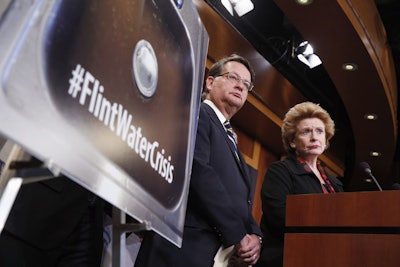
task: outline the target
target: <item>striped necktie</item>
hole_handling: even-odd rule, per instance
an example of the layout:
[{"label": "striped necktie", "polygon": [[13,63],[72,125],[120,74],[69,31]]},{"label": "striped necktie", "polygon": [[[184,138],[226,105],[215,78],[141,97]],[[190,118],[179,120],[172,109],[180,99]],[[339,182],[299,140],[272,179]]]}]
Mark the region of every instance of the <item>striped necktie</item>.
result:
[{"label": "striped necktie", "polygon": [[237,137],[232,128],[228,120],[224,122],[224,126],[228,135],[228,136],[230,139],[234,144],[236,149],[237,149]]}]

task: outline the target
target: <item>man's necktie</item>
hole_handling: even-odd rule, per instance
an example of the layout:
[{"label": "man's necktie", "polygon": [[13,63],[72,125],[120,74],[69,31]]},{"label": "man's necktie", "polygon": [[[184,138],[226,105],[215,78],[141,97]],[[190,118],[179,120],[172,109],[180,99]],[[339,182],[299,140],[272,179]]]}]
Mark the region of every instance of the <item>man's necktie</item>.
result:
[{"label": "man's necktie", "polygon": [[234,144],[236,149],[237,149],[237,137],[235,133],[234,133],[232,128],[228,120],[224,122],[224,126],[228,135],[228,136],[230,139]]}]

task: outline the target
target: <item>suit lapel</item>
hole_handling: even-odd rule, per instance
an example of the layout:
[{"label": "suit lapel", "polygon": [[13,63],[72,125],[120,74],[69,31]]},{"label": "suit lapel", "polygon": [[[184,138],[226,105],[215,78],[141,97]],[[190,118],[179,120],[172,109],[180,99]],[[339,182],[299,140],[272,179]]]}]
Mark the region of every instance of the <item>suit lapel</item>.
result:
[{"label": "suit lapel", "polygon": [[245,170],[246,167],[244,158],[242,157],[241,153],[238,148],[236,155],[236,150],[233,143],[232,142],[229,138],[224,127],[219,120],[213,109],[208,105],[203,103],[203,104],[208,108],[206,109],[209,115],[211,120],[221,132],[230,149],[232,155],[236,160],[236,162],[248,187],[250,188],[250,180],[248,176],[248,174]]}]

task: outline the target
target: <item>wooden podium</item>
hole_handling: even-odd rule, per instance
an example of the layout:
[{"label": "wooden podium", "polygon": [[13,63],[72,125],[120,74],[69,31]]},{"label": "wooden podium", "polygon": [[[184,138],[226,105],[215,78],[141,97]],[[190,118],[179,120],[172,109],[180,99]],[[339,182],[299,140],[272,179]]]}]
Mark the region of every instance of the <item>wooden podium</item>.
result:
[{"label": "wooden podium", "polygon": [[399,267],[400,263],[400,191],[378,191],[374,192],[360,192],[329,194],[288,195],[286,211],[286,224],[288,232],[285,236],[284,261],[284,267]]}]

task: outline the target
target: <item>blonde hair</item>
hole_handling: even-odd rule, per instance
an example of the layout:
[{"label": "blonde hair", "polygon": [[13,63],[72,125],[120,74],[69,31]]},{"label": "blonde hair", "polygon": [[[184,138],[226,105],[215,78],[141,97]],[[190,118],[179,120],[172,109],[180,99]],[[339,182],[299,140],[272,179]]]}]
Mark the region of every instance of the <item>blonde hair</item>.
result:
[{"label": "blonde hair", "polygon": [[292,147],[291,149],[290,144],[294,139],[296,134],[298,124],[301,120],[309,118],[318,118],[324,123],[326,135],[326,147],[329,147],[329,140],[334,136],[335,132],[335,126],[334,122],[327,111],[317,104],[310,102],[304,102],[296,105],[289,109],[289,110],[286,114],[281,128],[282,140],[285,151],[289,153],[294,152]]}]

